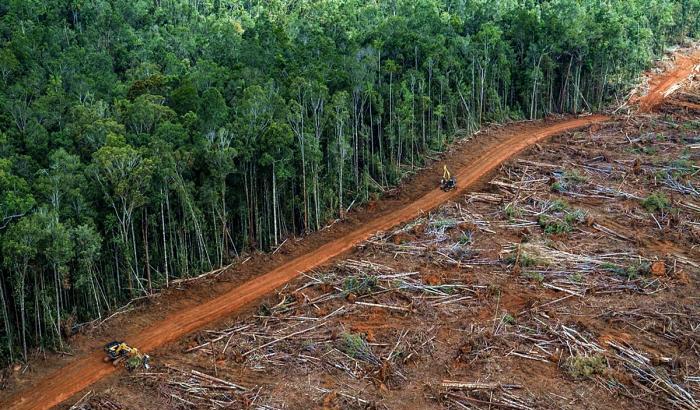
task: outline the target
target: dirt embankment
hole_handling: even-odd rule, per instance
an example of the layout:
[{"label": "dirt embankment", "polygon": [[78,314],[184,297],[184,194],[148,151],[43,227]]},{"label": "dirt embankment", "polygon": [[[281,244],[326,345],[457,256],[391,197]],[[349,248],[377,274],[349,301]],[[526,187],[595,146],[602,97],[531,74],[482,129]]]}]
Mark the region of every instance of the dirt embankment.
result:
[{"label": "dirt embankment", "polygon": [[646,113],[651,111],[665,100],[664,99],[679,87],[681,83],[694,73],[700,71],[700,51],[697,51],[689,56],[677,54],[675,62],[675,68],[662,76],[657,76],[650,79],[650,92],[638,99],[640,112]]},{"label": "dirt embankment", "polygon": [[[585,117],[566,119],[544,123],[538,122],[501,128],[497,133],[497,137],[479,141],[482,146],[476,151],[466,144],[458,148],[458,152],[474,160],[469,162],[459,161],[461,166],[456,173],[459,185],[457,190],[447,193],[435,188],[414,201],[385,206],[379,216],[373,219],[365,217],[363,221],[352,224],[344,235],[336,237],[314,250],[297,257],[214,298],[194,306],[167,314],[163,318],[141,328],[134,326],[125,330],[122,337],[147,352],[176,340],[198,329],[227,317],[254,301],[278,288],[308,270],[324,264],[348,251],[377,232],[386,230],[417,217],[446,201],[459,196],[494,170],[503,162],[530,146],[551,136],[611,120],[607,116],[593,115]],[[102,353],[99,349],[100,342],[94,343],[94,349],[40,380],[35,385],[0,402],[0,408],[33,409],[50,408],[73,396],[94,383],[116,371],[113,366],[101,362]],[[668,89],[693,71],[693,64],[688,67],[684,64],[659,82],[647,98],[640,99],[640,107],[653,107]],[[423,186],[433,179],[432,175],[422,178]]]}]

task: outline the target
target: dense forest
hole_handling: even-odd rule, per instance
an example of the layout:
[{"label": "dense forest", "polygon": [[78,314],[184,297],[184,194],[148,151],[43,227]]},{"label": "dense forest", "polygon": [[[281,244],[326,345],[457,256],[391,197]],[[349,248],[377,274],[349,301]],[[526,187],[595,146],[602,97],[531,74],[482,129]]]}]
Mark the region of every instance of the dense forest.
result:
[{"label": "dense forest", "polygon": [[700,0],[198,0],[6,0],[0,3],[0,292],[1,315],[0,358],[5,362],[26,359],[33,348],[61,349],[73,326],[100,317],[134,298],[156,291],[173,279],[191,276],[225,264],[245,252],[272,250],[288,236],[311,233],[400,180],[446,146],[457,133],[471,133],[486,122],[538,118],[548,114],[594,111],[624,94],[639,75],[667,45],[700,33]]}]

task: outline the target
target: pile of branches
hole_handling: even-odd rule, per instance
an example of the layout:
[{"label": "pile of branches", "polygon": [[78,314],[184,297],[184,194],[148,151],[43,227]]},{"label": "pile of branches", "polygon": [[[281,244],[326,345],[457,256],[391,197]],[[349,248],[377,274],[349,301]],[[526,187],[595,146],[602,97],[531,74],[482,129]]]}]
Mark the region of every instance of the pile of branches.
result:
[{"label": "pile of branches", "polygon": [[265,410],[267,406],[259,404],[261,388],[248,388],[214,376],[195,370],[187,371],[167,366],[157,368],[155,372],[143,372],[132,376],[141,379],[146,379],[147,383],[156,386],[161,395],[169,399],[171,405],[175,408],[247,408]]},{"label": "pile of branches", "polygon": [[586,255],[559,250],[540,242],[528,242],[519,244],[513,243],[503,248],[503,261],[529,278],[540,282],[543,287],[581,297],[591,292],[599,295],[626,292],[632,292],[644,294],[654,294],[667,287],[666,283],[651,274],[654,269],[665,272],[665,262],[651,260],[630,252],[618,252],[594,255]]},{"label": "pile of branches", "polygon": [[486,265],[497,264],[497,261],[479,257],[481,251],[473,246],[476,235],[480,232],[494,233],[489,227],[491,223],[481,215],[466,210],[458,203],[450,203],[440,208],[438,212],[430,213],[427,217],[418,219],[388,233],[375,236],[361,246],[390,252],[395,257],[402,256],[425,257],[440,266],[470,267],[474,265]]},{"label": "pile of branches", "polygon": [[[684,368],[672,368],[674,361],[671,357],[656,357],[652,360],[649,355],[635,349],[628,343],[616,340],[606,340],[603,345],[593,335],[580,325],[567,323],[551,323],[549,316],[539,313],[519,317],[516,323],[498,327],[496,336],[500,336],[507,340],[511,350],[505,355],[547,363],[557,363],[564,372],[574,379],[593,379],[602,387],[620,393],[640,402],[656,403],[663,401],[678,409],[693,410],[700,409],[698,402],[687,385],[693,382],[692,376],[682,377]],[[638,387],[637,394],[633,392],[629,387]],[[673,380],[683,380],[684,383]]]},{"label": "pile of branches", "polygon": [[440,402],[448,409],[497,408],[502,408],[524,410],[531,410],[535,408],[534,401],[531,397],[523,397],[514,393],[514,390],[522,389],[522,385],[512,384],[489,383],[477,382],[462,382],[458,381],[444,380],[441,384],[441,392],[439,398]]}]

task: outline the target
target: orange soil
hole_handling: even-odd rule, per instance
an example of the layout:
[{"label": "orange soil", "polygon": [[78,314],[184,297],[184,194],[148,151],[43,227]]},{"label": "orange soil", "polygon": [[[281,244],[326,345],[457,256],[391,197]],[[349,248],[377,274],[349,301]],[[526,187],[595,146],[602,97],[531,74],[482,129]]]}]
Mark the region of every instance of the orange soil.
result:
[{"label": "orange soil", "polygon": [[667,97],[667,93],[675,86],[687,78],[700,67],[700,51],[696,51],[691,56],[676,55],[675,68],[671,71],[655,78],[650,81],[651,87],[648,94],[638,99],[640,112],[650,112],[656,107]]},{"label": "orange soil", "polygon": [[[136,333],[125,335],[125,339],[147,353],[194,331],[228,316],[294,279],[303,272],[322,265],[347,252],[376,233],[409,221],[447,201],[460,195],[505,161],[530,146],[551,136],[607,121],[612,118],[602,115],[593,115],[586,117],[567,119],[533,128],[521,134],[516,131],[493,146],[474,162],[460,169],[456,174],[459,185],[458,189],[447,193],[436,188],[414,202],[388,215],[365,224],[360,228],[344,236],[329,242],[313,251],[301,256],[239,286],[220,296],[192,308],[174,313]],[[57,405],[117,370],[114,366],[102,362],[103,352],[97,350],[74,361],[44,378],[35,385],[0,402],[0,408],[25,409],[47,409]],[[663,100],[667,91],[695,71],[695,61],[700,60],[700,51],[690,58],[678,56],[676,69],[652,82],[654,86],[648,95],[638,99],[642,111],[650,110]]]}]

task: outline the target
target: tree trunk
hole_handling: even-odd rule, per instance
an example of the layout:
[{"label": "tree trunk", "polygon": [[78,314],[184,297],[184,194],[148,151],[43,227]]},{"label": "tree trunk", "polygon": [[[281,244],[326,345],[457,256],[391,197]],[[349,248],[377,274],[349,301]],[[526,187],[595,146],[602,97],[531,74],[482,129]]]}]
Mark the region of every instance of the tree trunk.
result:
[{"label": "tree trunk", "polygon": [[[163,203],[163,198],[160,202],[161,218],[161,222],[163,246],[164,263],[165,283],[166,288],[169,287],[169,278],[168,255],[168,248],[166,239],[165,222],[164,208]],[[161,198],[163,195],[163,191],[161,188]]]}]

